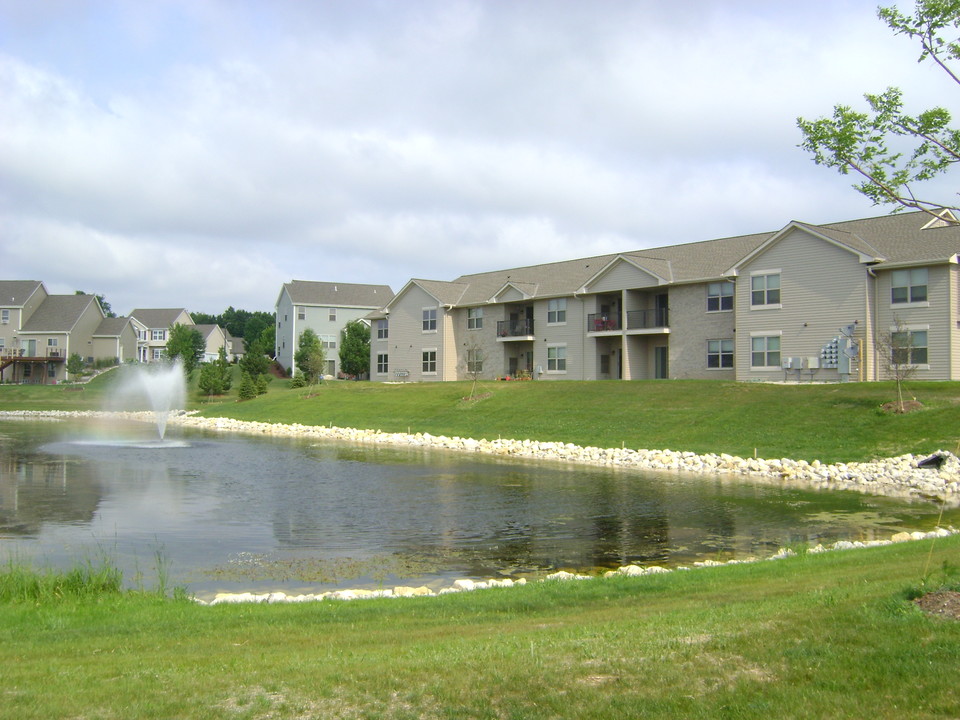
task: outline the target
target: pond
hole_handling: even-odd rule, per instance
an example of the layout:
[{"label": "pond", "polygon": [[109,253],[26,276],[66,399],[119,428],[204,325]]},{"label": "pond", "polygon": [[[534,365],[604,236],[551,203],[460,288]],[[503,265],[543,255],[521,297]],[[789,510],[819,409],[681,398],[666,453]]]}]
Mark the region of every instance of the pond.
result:
[{"label": "pond", "polygon": [[[770,556],[783,546],[887,538],[901,530],[929,530],[938,523],[938,505],[843,492],[789,488],[709,476],[688,476],[465,456],[443,451],[393,449],[169,429],[165,447],[141,441],[134,426],[24,420],[0,422],[0,560],[28,561],[39,566],[68,567],[105,558],[122,569],[130,586],[182,586],[203,600],[219,592],[283,590],[287,593],[403,585],[449,586],[455,578],[536,577],[561,569],[591,573],[632,563],[676,567],[703,560]],[[949,510],[942,524],[960,522],[960,510]]]}]

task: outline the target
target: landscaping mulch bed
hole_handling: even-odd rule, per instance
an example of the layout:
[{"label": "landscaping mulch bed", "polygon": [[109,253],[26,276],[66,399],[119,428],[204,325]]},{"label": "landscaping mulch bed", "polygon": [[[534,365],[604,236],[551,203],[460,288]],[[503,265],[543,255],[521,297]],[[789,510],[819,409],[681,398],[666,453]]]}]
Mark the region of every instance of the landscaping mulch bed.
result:
[{"label": "landscaping mulch bed", "polygon": [[960,620],[960,592],[954,591],[937,591],[921,596],[913,601],[923,611],[928,614],[955,620]]}]

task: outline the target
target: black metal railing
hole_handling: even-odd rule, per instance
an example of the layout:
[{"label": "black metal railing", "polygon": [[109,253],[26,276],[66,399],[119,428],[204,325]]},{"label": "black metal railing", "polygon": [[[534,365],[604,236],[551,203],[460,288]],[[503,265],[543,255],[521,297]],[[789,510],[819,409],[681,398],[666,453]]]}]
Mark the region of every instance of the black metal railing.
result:
[{"label": "black metal railing", "polygon": [[619,331],[621,328],[620,316],[617,314],[605,313],[587,314],[587,332]]},{"label": "black metal railing", "polygon": [[534,335],[534,323],[533,319],[523,319],[515,321],[497,321],[497,336],[501,338],[510,337],[525,337]]},{"label": "black metal railing", "polygon": [[668,312],[667,308],[658,308],[654,309],[630,311],[627,312],[627,330],[644,329],[664,328],[668,327]]}]

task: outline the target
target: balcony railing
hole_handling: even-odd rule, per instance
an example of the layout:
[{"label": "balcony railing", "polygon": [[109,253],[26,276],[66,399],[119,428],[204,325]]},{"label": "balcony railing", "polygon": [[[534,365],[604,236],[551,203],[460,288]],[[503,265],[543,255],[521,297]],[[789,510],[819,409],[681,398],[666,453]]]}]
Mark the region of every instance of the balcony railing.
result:
[{"label": "balcony railing", "polygon": [[32,353],[28,353],[26,348],[0,348],[0,358],[4,359],[27,358],[36,358],[43,357],[51,359],[63,359],[64,357],[62,348],[52,347],[43,347],[33,351]]},{"label": "balcony railing", "polygon": [[621,328],[620,315],[607,313],[587,314],[587,332],[619,331]]},{"label": "balcony railing", "polygon": [[497,334],[498,338],[528,337],[534,335],[534,323],[533,319],[524,319],[516,321],[497,321]]},{"label": "balcony railing", "polygon": [[668,327],[668,312],[667,308],[658,308],[654,309],[630,311],[627,312],[627,330],[651,329]]}]

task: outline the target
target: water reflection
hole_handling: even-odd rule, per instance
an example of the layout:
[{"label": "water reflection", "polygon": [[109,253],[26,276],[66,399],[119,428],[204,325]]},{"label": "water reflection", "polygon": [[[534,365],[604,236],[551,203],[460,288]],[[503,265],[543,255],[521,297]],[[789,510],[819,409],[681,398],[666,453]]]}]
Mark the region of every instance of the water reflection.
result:
[{"label": "water reflection", "polygon": [[[699,559],[768,555],[786,543],[883,538],[902,528],[925,529],[936,523],[938,507],[850,493],[828,493],[746,484],[723,478],[689,477],[470,458],[434,451],[411,451],[197,434],[171,438],[177,446],[160,448],[136,443],[78,442],[80,427],[35,423],[0,423],[0,549],[59,565],[71,565],[95,552],[106,551],[126,573],[146,575],[158,550],[167,558],[173,581],[201,594],[220,590],[339,586],[381,582],[432,583],[458,576],[522,575],[558,569],[592,570],[630,563],[680,565]],[[955,509],[944,523],[960,520]]]}]

